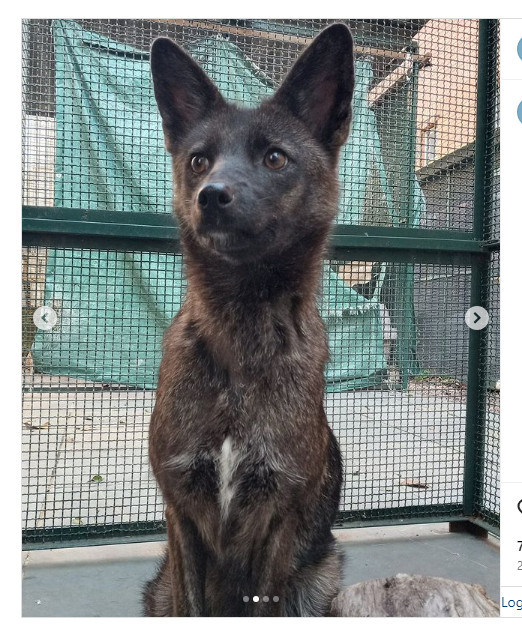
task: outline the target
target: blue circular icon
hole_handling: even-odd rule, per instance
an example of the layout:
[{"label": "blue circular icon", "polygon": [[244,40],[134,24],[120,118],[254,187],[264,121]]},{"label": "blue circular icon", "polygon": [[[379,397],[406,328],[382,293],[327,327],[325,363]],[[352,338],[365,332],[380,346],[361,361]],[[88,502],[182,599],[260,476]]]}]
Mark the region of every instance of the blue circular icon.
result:
[{"label": "blue circular icon", "polygon": [[522,102],[519,103],[517,110],[517,114],[520,121],[522,124]]},{"label": "blue circular icon", "polygon": [[519,40],[517,47],[518,56],[522,59],[522,39]]}]

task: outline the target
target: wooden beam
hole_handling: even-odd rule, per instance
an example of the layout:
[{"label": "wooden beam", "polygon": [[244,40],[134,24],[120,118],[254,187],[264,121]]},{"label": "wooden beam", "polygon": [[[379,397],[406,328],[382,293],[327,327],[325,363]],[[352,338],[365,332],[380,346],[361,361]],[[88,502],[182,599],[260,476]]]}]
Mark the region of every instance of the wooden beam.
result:
[{"label": "wooden beam", "polygon": [[[214,22],[198,20],[174,19],[162,19],[152,20],[150,21],[160,22],[201,29],[212,30],[224,34],[249,37],[258,37],[273,41],[277,41],[305,45],[309,44],[313,38],[252,29],[243,27],[224,25]],[[403,51],[393,51],[371,47],[359,46],[355,46],[355,53],[362,55],[372,55],[384,58],[393,59],[412,60],[422,62],[426,60],[426,55],[413,55]]]}]

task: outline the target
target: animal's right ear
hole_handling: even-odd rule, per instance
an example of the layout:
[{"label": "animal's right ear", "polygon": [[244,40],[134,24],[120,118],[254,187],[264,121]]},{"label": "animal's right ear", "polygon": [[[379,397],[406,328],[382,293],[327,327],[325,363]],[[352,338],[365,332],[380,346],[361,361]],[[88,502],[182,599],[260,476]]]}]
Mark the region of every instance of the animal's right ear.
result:
[{"label": "animal's right ear", "polygon": [[183,49],[167,38],[158,38],[153,43],[151,49],[151,68],[156,100],[162,119],[167,149],[171,152],[172,144],[184,135],[192,125],[203,118],[213,107],[225,105],[225,101],[216,87],[200,67]]}]

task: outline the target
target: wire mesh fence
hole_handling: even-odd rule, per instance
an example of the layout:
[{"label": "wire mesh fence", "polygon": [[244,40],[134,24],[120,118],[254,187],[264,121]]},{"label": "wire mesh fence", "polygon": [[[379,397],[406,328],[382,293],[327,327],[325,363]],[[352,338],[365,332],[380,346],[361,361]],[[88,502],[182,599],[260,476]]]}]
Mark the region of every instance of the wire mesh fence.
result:
[{"label": "wire mesh fence", "polygon": [[[137,537],[163,530],[163,503],[147,465],[147,426],[153,406],[163,331],[180,307],[185,289],[183,261],[171,216],[172,192],[170,169],[150,80],[148,52],[153,38],[165,34],[180,43],[199,61],[227,98],[248,106],[271,94],[303,48],[330,20],[25,20],[23,50],[23,203],[24,207],[23,290],[23,527],[26,544],[104,535]],[[326,368],[325,408],[344,455],[344,486],[338,524],[465,519],[466,457],[470,442],[481,465],[474,482],[474,515],[496,531],[499,519],[498,492],[498,252],[485,252],[476,232],[476,161],[485,162],[485,215],[480,231],[490,243],[498,238],[498,26],[491,21],[488,31],[487,157],[476,155],[477,81],[479,73],[479,21],[471,20],[347,20],[356,40],[356,89],[351,137],[341,155],[339,212],[329,259],[325,261],[319,307],[329,337],[330,359]],[[470,388],[470,335],[463,316],[471,304],[474,270],[488,266],[483,281],[492,320],[482,339],[480,385],[483,406],[472,417],[468,404]],[[57,320],[53,328],[36,324],[32,316],[41,305],[53,309]]]}]

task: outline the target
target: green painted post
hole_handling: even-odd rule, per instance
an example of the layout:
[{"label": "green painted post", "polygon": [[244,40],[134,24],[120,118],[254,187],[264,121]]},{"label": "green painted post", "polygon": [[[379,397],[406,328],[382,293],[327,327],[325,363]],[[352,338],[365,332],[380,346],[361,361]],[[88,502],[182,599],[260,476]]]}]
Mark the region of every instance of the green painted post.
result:
[{"label": "green painted post", "polygon": [[[415,343],[414,321],[413,317],[414,263],[403,263],[398,266],[399,274],[398,282],[399,292],[399,308],[400,312],[398,350],[398,360],[400,380],[400,387],[404,390],[408,389],[409,380],[412,370],[412,353]],[[406,171],[407,185],[401,204],[403,227],[412,228],[412,212],[414,208],[414,200],[416,145],[417,112],[418,79],[419,65],[417,61],[413,61],[409,81],[407,106],[409,116]],[[417,43],[412,43],[411,50],[413,57],[418,53]]]},{"label": "green painted post", "polygon": [[[469,329],[469,345],[464,470],[463,495],[463,514],[471,518],[476,512],[477,492],[480,492],[484,474],[484,437],[482,432],[485,422],[487,385],[483,374],[485,370],[483,364],[487,341],[487,327],[479,331]],[[489,157],[487,151],[487,140],[492,131],[488,127],[488,114],[491,104],[488,99],[488,85],[492,75],[489,60],[488,42],[494,20],[479,20],[478,78],[477,76],[477,107],[474,192],[474,216],[473,231],[475,240],[482,242],[484,238],[484,228],[488,210],[486,198],[487,192],[487,179],[492,173]],[[487,308],[488,260],[473,262],[471,276],[470,307],[477,305]]]}]

